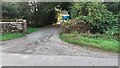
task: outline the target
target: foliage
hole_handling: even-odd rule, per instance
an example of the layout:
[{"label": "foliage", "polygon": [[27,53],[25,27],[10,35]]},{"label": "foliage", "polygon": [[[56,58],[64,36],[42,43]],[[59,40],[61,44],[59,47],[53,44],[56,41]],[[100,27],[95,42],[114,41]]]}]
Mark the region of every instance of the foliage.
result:
[{"label": "foliage", "polygon": [[60,38],[66,42],[74,44],[76,44],[87,47],[91,47],[101,49],[107,51],[115,52],[119,52],[118,48],[119,42],[117,40],[113,39],[109,39],[97,37],[92,37],[88,36],[90,37],[86,36],[83,36],[79,34],[64,34],[60,35]]},{"label": "foliage", "polygon": [[29,28],[27,32],[29,34],[38,30],[38,28]]},{"label": "foliage", "polygon": [[44,2],[46,3],[37,3],[37,5],[38,11],[33,12],[33,16],[31,17],[32,19],[32,26],[33,26],[37,27],[51,24],[56,21],[55,17],[56,13],[54,9],[54,7],[58,4],[56,3],[50,3]]},{"label": "foliage", "polygon": [[[0,37],[0,41],[4,41],[13,39],[23,37],[25,35],[21,33],[4,33],[6,34],[1,34]],[[29,28],[28,30],[28,34],[34,32],[38,30],[38,28]]]},{"label": "foliage", "polygon": [[82,20],[77,19],[73,19],[71,20],[70,20],[66,22],[65,22],[62,24],[64,29],[63,31],[66,33],[69,33],[80,32],[84,33],[90,29],[90,24],[87,22],[82,21]]},{"label": "foliage", "polygon": [[57,21],[56,16],[57,12],[55,10],[55,6],[56,8],[59,4],[60,5],[59,9],[63,10],[67,8],[68,10],[68,5],[65,5],[70,3],[66,3],[56,2],[57,3],[53,2],[5,2],[3,3],[2,4],[3,10],[2,15],[3,13],[3,19],[12,19],[10,18],[15,19],[13,18],[17,19],[16,18],[26,19],[29,25],[29,26],[34,27],[38,27],[51,24],[56,22]]},{"label": "foliage", "polygon": [[17,11],[16,13],[17,9],[16,5],[18,4],[15,3],[10,3],[12,2],[6,3],[8,2],[3,2],[2,5],[2,17],[5,18],[17,18],[18,16],[17,17],[18,13]]},{"label": "foliage", "polygon": [[120,10],[120,2],[105,2],[106,6],[108,10],[115,14],[118,14]]},{"label": "foliage", "polygon": [[19,33],[7,33],[3,35],[0,35],[0,41],[10,40],[13,39],[18,38],[23,36],[23,34]]},{"label": "foliage", "polygon": [[116,31],[118,30],[118,24],[119,26],[118,22],[118,18],[119,19],[117,15],[113,15],[113,13],[107,10],[107,6],[106,8],[105,4],[98,2],[94,2],[92,3],[72,3],[71,10],[70,10],[72,18],[75,18],[80,20],[84,22],[86,22],[90,24],[91,24],[90,29],[89,28],[90,33],[95,33],[93,34],[97,33],[101,33],[100,34],[106,33],[106,31],[108,31],[112,29],[113,31],[113,28],[115,32]]},{"label": "foliage", "polygon": [[3,2],[2,5],[2,12],[3,16],[2,14],[3,19],[13,19],[16,18],[14,19],[19,18],[25,19],[24,18],[28,17],[28,16],[30,13],[30,5],[29,7],[28,2]]}]

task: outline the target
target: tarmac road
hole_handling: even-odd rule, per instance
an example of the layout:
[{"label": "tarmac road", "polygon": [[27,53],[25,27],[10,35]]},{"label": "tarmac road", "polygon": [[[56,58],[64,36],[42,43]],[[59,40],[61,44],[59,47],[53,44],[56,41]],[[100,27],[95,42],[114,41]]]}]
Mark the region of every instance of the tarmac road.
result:
[{"label": "tarmac road", "polygon": [[0,42],[0,48],[2,51],[2,63],[3,67],[5,65],[11,66],[9,65],[28,66],[62,66],[118,66],[118,55],[115,53],[106,52],[100,51],[96,49],[91,49],[83,47],[77,45],[69,44],[60,40],[59,38],[60,28],[52,25],[53,26],[48,26],[40,28],[39,30],[33,33],[29,34],[28,35],[21,38],[16,39],[2,42]]}]

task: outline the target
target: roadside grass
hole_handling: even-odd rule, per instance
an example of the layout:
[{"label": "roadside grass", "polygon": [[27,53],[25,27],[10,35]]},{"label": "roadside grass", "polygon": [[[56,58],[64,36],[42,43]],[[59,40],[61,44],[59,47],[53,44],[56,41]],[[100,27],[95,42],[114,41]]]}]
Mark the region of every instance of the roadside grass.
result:
[{"label": "roadside grass", "polygon": [[94,37],[89,36],[87,37],[86,35],[84,36],[80,34],[61,34],[60,37],[63,41],[73,44],[75,44],[83,46],[91,47],[101,49],[107,51],[115,52],[119,52],[118,46],[119,44],[120,43],[116,40],[114,39],[110,39],[97,37],[92,36]]},{"label": "roadside grass", "polygon": [[27,34],[29,34],[38,30],[38,28],[29,28],[27,32],[29,33]]},{"label": "roadside grass", "polygon": [[[4,34],[0,34],[0,41],[4,41],[14,39],[19,38],[25,36],[25,34],[19,33],[6,33]],[[28,28],[28,30],[27,34],[29,34],[38,30],[38,28]]]}]

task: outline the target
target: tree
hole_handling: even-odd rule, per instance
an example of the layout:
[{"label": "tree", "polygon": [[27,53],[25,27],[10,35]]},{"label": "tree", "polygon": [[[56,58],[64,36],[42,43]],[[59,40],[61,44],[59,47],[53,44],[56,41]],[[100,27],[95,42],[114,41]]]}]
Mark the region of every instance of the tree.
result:
[{"label": "tree", "polygon": [[2,5],[2,17],[5,18],[17,18],[18,17],[17,6],[16,7],[17,3],[11,3],[3,2]]},{"label": "tree", "polygon": [[94,2],[92,3],[72,3],[72,4],[71,8],[70,6],[71,10],[70,9],[72,18],[75,18],[85,22],[87,22],[91,24],[90,31],[92,33],[101,33],[102,34],[106,32],[111,29],[113,29],[113,27],[116,27],[117,29],[116,25],[118,22],[118,18],[115,14],[114,16],[113,13],[107,10],[107,8],[105,4],[98,2]]},{"label": "tree", "polygon": [[29,24],[30,25],[34,27],[37,27],[46,25],[54,23],[56,23],[56,17],[57,11],[56,13],[55,6],[56,8],[59,4],[60,5],[59,9],[64,10],[69,8],[66,6],[69,6],[65,4],[67,3],[53,2],[6,2],[2,4],[3,8],[3,18],[11,19],[18,18],[26,19]]},{"label": "tree", "polygon": [[108,10],[115,14],[118,14],[120,10],[120,2],[105,2],[106,6]]}]

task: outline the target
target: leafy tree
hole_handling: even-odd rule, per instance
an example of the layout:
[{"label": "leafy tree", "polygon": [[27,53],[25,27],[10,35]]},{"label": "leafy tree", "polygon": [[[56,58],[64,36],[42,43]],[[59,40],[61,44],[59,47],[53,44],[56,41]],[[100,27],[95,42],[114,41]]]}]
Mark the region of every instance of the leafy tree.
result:
[{"label": "leafy tree", "polygon": [[120,10],[120,2],[105,2],[105,4],[108,10],[115,14],[118,14]]},{"label": "leafy tree", "polygon": [[[6,2],[2,4],[3,10],[3,18],[6,19],[4,18],[10,19],[19,18],[26,19],[28,21],[29,25],[34,26],[32,27],[37,27],[46,25],[51,24],[56,22],[56,16],[57,12],[55,11],[55,7],[59,8],[61,10],[69,10],[69,5],[72,3],[64,2]],[[60,7],[57,7],[58,6]]]},{"label": "leafy tree", "polygon": [[70,6],[71,10],[70,9],[72,18],[75,18],[85,22],[89,22],[91,24],[90,31],[92,33],[101,33],[102,34],[116,26],[117,22],[118,24],[117,16],[113,15],[113,13],[107,10],[107,6],[106,8],[105,4],[98,2],[95,2],[91,3],[73,3],[71,7]]},{"label": "leafy tree", "polygon": [[17,18],[18,17],[17,6],[16,5],[18,4],[14,3],[8,2],[3,2],[2,5],[2,17],[5,18]]}]

